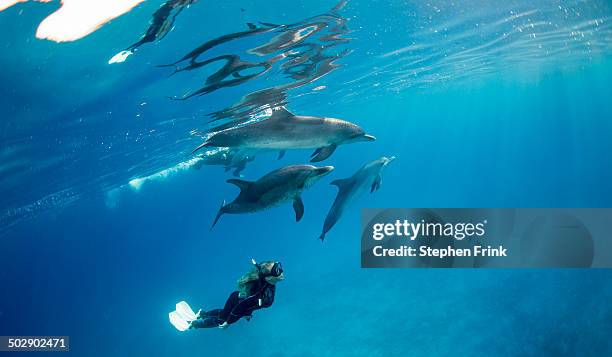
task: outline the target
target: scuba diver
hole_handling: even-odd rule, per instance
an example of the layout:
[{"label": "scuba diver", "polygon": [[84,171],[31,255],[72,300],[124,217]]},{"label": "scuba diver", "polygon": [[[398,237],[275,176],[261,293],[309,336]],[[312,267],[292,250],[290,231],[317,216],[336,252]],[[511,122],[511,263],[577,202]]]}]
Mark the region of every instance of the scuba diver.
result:
[{"label": "scuba diver", "polygon": [[140,46],[145,43],[157,41],[162,39],[172,30],[176,17],[181,13],[183,9],[194,3],[195,0],[169,0],[160,7],[154,14],[149,27],[146,32],[139,41],[129,46],[126,50],[133,52]]},{"label": "scuba diver", "polygon": [[197,0],[168,0],[154,13],[146,32],[141,38],[141,39],[124,50],[118,53],[109,60],[107,64],[119,63],[123,62],[139,48],[143,44],[161,40],[172,30],[177,16],[182,12],[184,8],[188,7]]},{"label": "scuba diver", "polygon": [[176,310],[169,314],[170,321],[180,332],[189,329],[210,328],[214,327],[225,328],[244,317],[248,322],[252,317],[252,313],[256,310],[270,307],[274,302],[276,283],[285,279],[281,262],[267,261],[258,264],[253,260],[253,268],[238,280],[238,290],[231,293],[222,309],[215,309],[207,311],[200,310],[196,314],[184,300],[176,304]]}]

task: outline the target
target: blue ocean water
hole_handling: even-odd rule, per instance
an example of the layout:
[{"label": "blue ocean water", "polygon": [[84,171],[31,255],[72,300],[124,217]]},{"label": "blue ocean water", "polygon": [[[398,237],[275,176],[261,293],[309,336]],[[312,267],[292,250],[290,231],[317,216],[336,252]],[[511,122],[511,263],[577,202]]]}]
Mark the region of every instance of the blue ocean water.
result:
[{"label": "blue ocean water", "polygon": [[[352,1],[334,12],[335,1],[199,1],[178,15],[174,28],[161,42],[144,45],[124,63],[108,65],[108,58],[138,40],[161,1],[148,1],[80,41],[60,44],[34,39],[37,24],[59,4],[24,3],[0,12],[1,79],[0,176],[0,335],[70,335],[72,354],[81,356],[188,355],[320,356],[469,355],[610,355],[612,273],[606,270],[366,270],[360,268],[359,209],[363,207],[609,207],[612,201],[610,151],[612,80],[612,10],[608,1],[514,1],[505,3],[478,1]],[[378,138],[375,142],[341,146],[324,164],[336,166],[335,171],[304,193],[305,217],[297,224],[290,204],[257,214],[224,216],[212,232],[208,230],[221,202],[237,195],[222,167],[206,166],[196,171],[188,163],[201,138],[193,133],[219,123],[247,120],[281,104],[298,114],[343,118],[356,122]],[[177,73],[157,65],[171,63],[206,41],[248,29],[247,23],[308,24],[302,45],[258,56],[247,50],[263,46],[284,30],[239,39],[211,49],[208,58],[231,53],[252,62],[286,55],[262,76],[184,100],[176,100],[203,87],[221,64]],[[175,331],[166,315],[180,299],[208,309],[221,306],[253,258],[282,260],[287,279],[279,284],[274,306],[224,330]],[[381,189],[351,207],[322,243],[316,239],[337,189],[328,182],[348,176],[366,162],[386,154],[399,157],[385,171]],[[280,166],[307,162],[311,152],[299,150],[277,160],[276,153],[261,153],[243,172],[245,179],[255,179]],[[325,23],[325,38],[309,35],[317,23]]]}]

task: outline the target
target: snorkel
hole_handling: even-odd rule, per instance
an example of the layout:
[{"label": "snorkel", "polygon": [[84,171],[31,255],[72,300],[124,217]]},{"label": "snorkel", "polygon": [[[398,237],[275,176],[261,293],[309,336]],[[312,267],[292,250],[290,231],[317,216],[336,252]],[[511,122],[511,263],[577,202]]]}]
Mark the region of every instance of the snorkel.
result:
[{"label": "snorkel", "polygon": [[262,264],[258,264],[255,260],[256,259],[251,259],[252,264],[255,266],[259,273],[261,277],[266,278],[270,277],[277,278],[281,277],[284,271],[280,262],[273,262],[273,264],[271,268],[270,268],[268,272],[264,272],[262,269]]}]

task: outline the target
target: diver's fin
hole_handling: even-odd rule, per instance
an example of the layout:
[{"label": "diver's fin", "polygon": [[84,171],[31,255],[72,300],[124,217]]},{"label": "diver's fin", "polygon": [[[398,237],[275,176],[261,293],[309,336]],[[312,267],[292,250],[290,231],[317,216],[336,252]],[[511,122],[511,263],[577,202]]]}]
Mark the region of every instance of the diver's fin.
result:
[{"label": "diver's fin", "polygon": [[304,205],[302,200],[300,196],[298,196],[294,199],[293,203],[293,207],[296,215],[296,222],[299,222],[303,216],[304,212]]},{"label": "diver's fin", "polygon": [[382,179],[382,177],[379,173],[372,184],[370,193],[372,193],[379,189],[381,185]]},{"label": "diver's fin", "polygon": [[257,26],[254,24],[249,22],[248,24],[247,22],[247,27],[248,25],[249,29],[253,30],[257,29]]},{"label": "diver's fin", "polygon": [[295,117],[295,114],[294,114],[289,111],[284,107],[277,107],[279,108],[273,109],[272,115],[268,118],[271,119],[283,119]]},{"label": "diver's fin", "polygon": [[190,322],[196,320],[197,318],[196,314],[189,305],[186,301],[182,301],[176,304],[176,311],[185,321]]},{"label": "diver's fin", "polygon": [[330,156],[331,156],[337,147],[337,145],[336,144],[332,144],[327,146],[318,148],[315,151],[311,156],[312,157],[311,162],[317,162],[322,161],[326,159]]},{"label": "diver's fin", "polygon": [[173,311],[169,313],[169,320],[174,327],[181,332],[189,329],[190,325],[187,321],[183,319],[177,311]]},{"label": "diver's fin", "polygon": [[239,179],[228,179],[227,182],[235,185],[242,191],[246,190],[246,189],[254,182],[245,180]]},{"label": "diver's fin", "polygon": [[286,154],[286,150],[280,150],[279,153],[277,160],[281,160],[285,155]]},{"label": "diver's fin", "polygon": [[212,230],[217,223],[222,214],[224,213],[223,210],[225,203],[226,203],[224,199],[219,210],[211,227],[210,230]]},{"label": "diver's fin", "polygon": [[335,185],[339,188],[341,188],[347,185],[350,181],[350,179],[346,178],[348,179],[338,179],[331,182],[330,183],[331,185]]},{"label": "diver's fin", "polygon": [[119,63],[120,63],[124,62],[127,58],[128,57],[133,54],[133,52],[129,50],[125,50],[123,51],[122,51],[113,56],[108,62],[108,64]]}]

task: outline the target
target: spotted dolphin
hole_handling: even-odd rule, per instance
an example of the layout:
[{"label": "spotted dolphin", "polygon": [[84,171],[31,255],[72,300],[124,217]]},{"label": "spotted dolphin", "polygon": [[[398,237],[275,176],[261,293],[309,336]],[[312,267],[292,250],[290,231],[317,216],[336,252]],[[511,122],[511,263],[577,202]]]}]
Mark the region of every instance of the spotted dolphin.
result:
[{"label": "spotted dolphin", "polygon": [[337,186],[339,190],[334,202],[327,215],[324,223],[322,232],[319,238],[323,241],[325,236],[340,218],[346,208],[356,199],[368,189],[372,193],[380,188],[382,179],[381,175],[383,170],[396,157],[382,157],[363,166],[349,178],[332,181],[331,184]]},{"label": "spotted dolphin", "polygon": [[265,175],[256,181],[249,181],[237,179],[231,179],[226,182],[236,185],[240,189],[240,193],[231,203],[227,204],[223,203],[217,214],[213,223],[211,229],[215,226],[222,214],[235,214],[250,213],[268,209],[288,201],[293,201],[293,206],[296,216],[296,221],[300,221],[304,213],[304,206],[301,197],[301,193],[306,189],[310,187],[322,177],[332,171],[335,167],[331,166],[316,167],[311,165],[294,165],[281,168],[273,171]]},{"label": "spotted dolphin", "polygon": [[359,126],[350,122],[339,119],[322,117],[302,116],[295,115],[284,108],[279,108],[267,119],[241,126],[220,131],[215,133],[193,151],[195,152],[205,147],[227,147],[236,148],[284,150],[289,149],[316,149],[312,156],[311,162],[319,162],[329,157],[339,145],[364,141],[372,141],[376,138],[369,135]]},{"label": "spotted dolphin", "polygon": [[199,170],[204,165],[211,165],[224,166],[226,172],[227,172],[233,169],[233,175],[236,177],[242,177],[242,172],[246,167],[247,164],[255,159],[254,152],[248,151],[242,151],[232,150],[228,148],[217,148],[219,149],[210,150],[199,156],[200,160],[198,160],[194,166],[194,168]]}]

